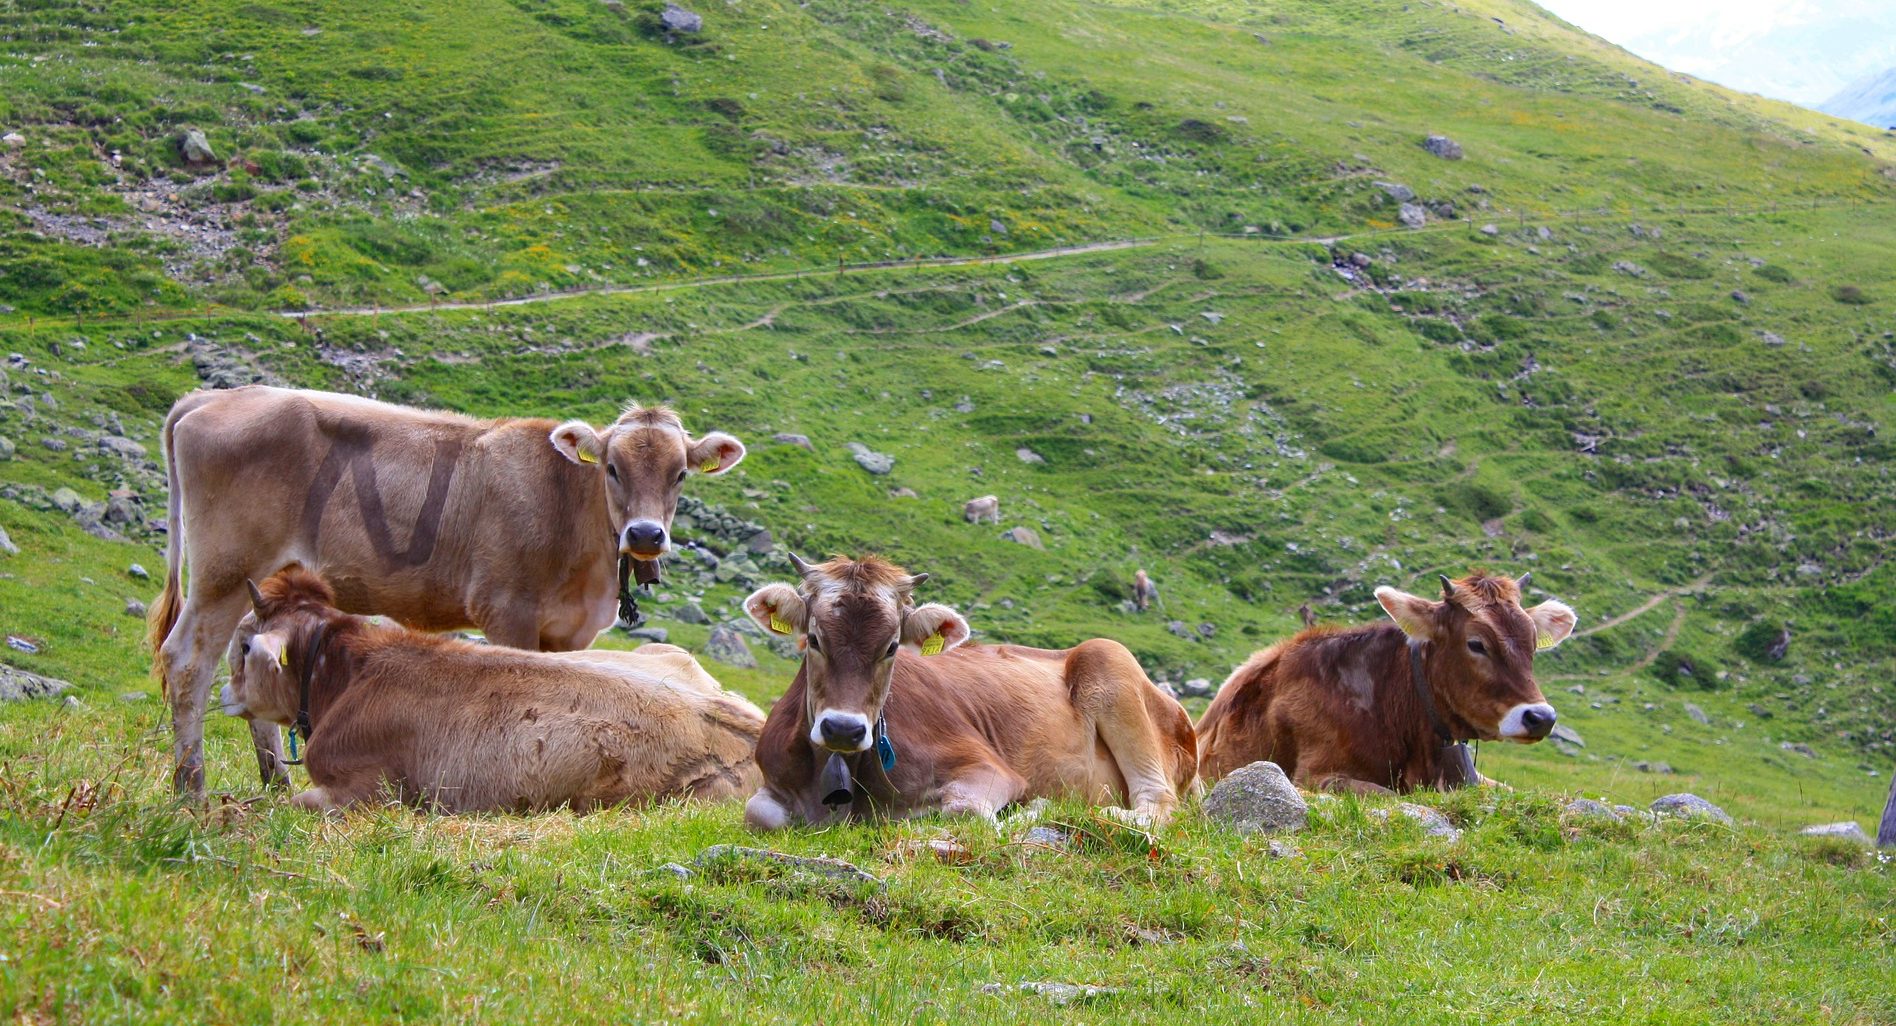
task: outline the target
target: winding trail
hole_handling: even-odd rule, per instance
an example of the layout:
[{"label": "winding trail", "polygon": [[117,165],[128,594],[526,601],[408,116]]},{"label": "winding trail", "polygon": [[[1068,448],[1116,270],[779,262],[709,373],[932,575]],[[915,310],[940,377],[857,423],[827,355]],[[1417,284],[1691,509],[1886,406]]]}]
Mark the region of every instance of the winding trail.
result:
[{"label": "winding trail", "polygon": [[[1701,591],[1710,581],[1712,575],[1708,574],[1690,583],[1657,593],[1635,608],[1617,616],[1608,619],[1588,629],[1576,632],[1575,637],[1583,637],[1610,629],[1640,616],[1672,598]],[[1674,631],[1675,636],[1677,624],[1675,622]]]}]

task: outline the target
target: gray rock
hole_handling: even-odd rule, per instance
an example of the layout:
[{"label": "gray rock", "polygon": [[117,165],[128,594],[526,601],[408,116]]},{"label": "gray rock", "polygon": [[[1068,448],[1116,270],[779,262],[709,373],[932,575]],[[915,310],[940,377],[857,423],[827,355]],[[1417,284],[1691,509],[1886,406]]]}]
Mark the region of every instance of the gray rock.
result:
[{"label": "gray rock", "polygon": [[[54,696],[64,692],[73,686],[68,682],[35,674],[0,663],[0,702]],[[9,637],[9,644],[17,639]]]},{"label": "gray rock", "polygon": [[997,219],[990,219],[990,233],[995,235],[1004,236],[1008,235],[1008,230],[1005,224]]},{"label": "gray rock", "polygon": [[1478,231],[1485,236],[1494,237],[1499,235],[1500,231],[1497,225],[1491,223],[1482,225]]},{"label": "gray rock", "polygon": [[1183,621],[1177,620],[1167,621],[1166,628],[1169,633],[1179,637],[1189,639],[1193,637],[1191,630]]},{"label": "gray rock", "polygon": [[1016,456],[1021,462],[1032,465],[1044,464],[1046,459],[1030,448],[1022,446],[1016,449]]},{"label": "gray rock", "polygon": [[150,575],[148,571],[141,564],[133,563],[128,566],[126,573],[131,577],[140,580],[148,580]]},{"label": "gray rock", "polygon": [[700,604],[695,601],[688,601],[673,612],[673,618],[682,623],[691,624],[705,624],[710,622],[710,618]]},{"label": "gray rock", "polygon": [[1608,805],[1592,799],[1582,798],[1575,798],[1563,808],[1563,815],[1575,818],[1595,818],[1620,821],[1622,816]]},{"label": "gray rock", "polygon": [[1411,188],[1404,184],[1392,182],[1378,181],[1372,183],[1397,203],[1411,203],[1416,197],[1416,193]]},{"label": "gray rock", "polygon": [[692,870],[676,862],[666,862],[650,872],[655,874],[662,873],[671,875],[681,879],[691,879],[695,874]]},{"label": "gray rock", "polygon": [[1550,241],[1554,237],[1549,227],[1543,225],[1536,228],[1536,234],[1539,239],[1543,241]]},{"label": "gray rock", "polygon": [[1047,998],[1053,1005],[1064,1006],[1118,993],[1117,988],[1041,981],[1032,981],[1015,984],[991,983],[981,986],[981,994],[1000,996],[1014,993],[1038,995]]},{"label": "gray rock", "polygon": [[737,862],[753,862],[791,869],[793,877],[812,878],[854,884],[870,884],[879,887],[884,883],[881,879],[844,860],[821,856],[799,856],[777,851],[720,843],[707,848],[694,859],[693,865],[701,869]]},{"label": "gray rock", "polygon": [[0,462],[7,461],[13,459],[17,451],[17,446],[13,441],[0,435]]},{"label": "gray rock", "polygon": [[1204,804],[1205,814],[1246,834],[1258,831],[1300,831],[1307,823],[1308,805],[1280,767],[1272,761],[1258,761],[1228,774],[1213,787]]},{"label": "gray rock", "polygon": [[703,28],[703,21],[701,15],[669,2],[660,16],[661,23],[668,32],[694,34],[701,32]]},{"label": "gray rock", "polygon": [[1403,203],[1398,210],[1398,221],[1406,227],[1417,228],[1427,224],[1428,216],[1426,210],[1421,206],[1413,203]]},{"label": "gray rock", "polygon": [[26,137],[17,132],[8,132],[4,136],[0,136],[0,144],[4,144],[6,148],[15,150],[23,148],[26,144]]},{"label": "gray rock", "polygon": [[1428,152],[1443,159],[1452,160],[1459,160],[1463,158],[1463,150],[1460,144],[1445,136],[1437,134],[1431,134],[1425,138],[1422,145]]},{"label": "gray rock", "polygon": [[625,632],[629,638],[651,642],[664,643],[668,641],[668,632],[665,628],[655,627],[639,627],[630,629]]},{"label": "gray rock", "polygon": [[1360,268],[1364,268],[1368,267],[1373,263],[1373,259],[1367,254],[1359,252],[1353,252],[1349,258],[1350,265]]},{"label": "gray rock", "polygon": [[1563,724],[1556,723],[1549,735],[1554,739],[1579,747],[1585,747],[1585,743],[1581,736],[1570,727]]},{"label": "gray rock", "polygon": [[1218,689],[1208,678],[1192,678],[1183,682],[1179,689],[1180,693],[1187,697],[1207,697],[1213,694]]},{"label": "gray rock", "polygon": [[49,436],[41,439],[42,444],[47,450],[55,452],[64,452],[69,448],[68,444],[65,440],[55,437]]},{"label": "gray rock", "polygon": [[144,459],[148,454],[146,448],[141,444],[131,439],[109,435],[104,435],[98,441],[98,446],[101,450],[124,459]]},{"label": "gray rock", "polygon": [[1034,825],[1022,836],[1022,843],[1065,850],[1069,845],[1071,838],[1065,831],[1046,825]]},{"label": "gray rock", "polygon": [[[1397,805],[1395,811],[1418,822],[1426,835],[1443,838],[1450,841],[1458,841],[1462,834],[1443,814],[1433,809],[1412,803],[1404,802]],[[1391,813],[1385,809],[1372,809],[1370,815],[1386,821]]]},{"label": "gray rock", "polygon": [[1652,818],[1656,815],[1649,811],[1641,810],[1631,805],[1617,804],[1612,806],[1612,810],[1622,819],[1643,816],[1647,818]]},{"label": "gray rock", "polygon": [[1716,805],[1691,793],[1679,793],[1664,796],[1653,801],[1650,807],[1651,811],[1659,815],[1690,819],[1703,818],[1727,825],[1733,825],[1733,819]]},{"label": "gray rock", "polygon": [[1853,821],[1840,822],[1808,826],[1799,831],[1802,836],[1834,837],[1858,843],[1867,847],[1873,844],[1872,839],[1857,822]]},{"label": "gray rock", "polygon": [[1632,764],[1634,769],[1639,772],[1663,775],[1671,775],[1675,770],[1665,761],[1636,761]]},{"label": "gray rock", "polygon": [[1646,269],[1636,263],[1629,261],[1617,261],[1612,266],[1612,270],[1634,277],[1645,277],[1648,273]]},{"label": "gray rock", "polygon": [[740,633],[732,625],[720,624],[713,627],[703,650],[705,655],[725,664],[742,668],[754,668],[758,665],[755,658]]},{"label": "gray rock", "polygon": [[1044,550],[1045,547],[1037,533],[1030,528],[1023,526],[1016,526],[1001,534],[1001,539],[1014,542],[1038,550]]},{"label": "gray rock", "polygon": [[1704,725],[1709,725],[1711,721],[1709,716],[1702,708],[1691,702],[1684,702],[1683,707],[1686,714],[1697,723]]},{"label": "gray rock", "polygon": [[0,552],[9,555],[18,555],[20,551],[16,544],[12,541],[3,527],[0,527]]},{"label": "gray rock", "polygon": [[778,432],[772,436],[772,440],[777,443],[797,446],[813,452],[815,448],[807,435],[787,432]]},{"label": "gray rock", "polygon": [[68,487],[61,487],[51,495],[50,500],[55,508],[67,514],[77,514],[85,505],[84,500],[72,489]]},{"label": "gray rock", "polygon": [[895,460],[892,456],[876,452],[861,443],[852,442],[847,445],[858,465],[872,474],[885,475],[891,472]]},{"label": "gray rock", "polygon": [[217,158],[205,134],[199,128],[186,129],[180,136],[177,145],[180,156],[187,164],[203,166],[215,163]]},{"label": "gray rock", "polygon": [[128,703],[137,703],[145,701],[151,697],[149,693],[144,691],[129,691],[118,694],[118,698],[121,702]]},{"label": "gray rock", "polygon": [[147,607],[144,602],[136,598],[127,598],[124,611],[125,615],[141,619],[147,615]]},{"label": "gray rock", "polygon": [[976,409],[975,405],[968,397],[962,397],[954,406],[955,411],[961,413],[971,413]]},{"label": "gray rock", "polygon": [[33,642],[15,635],[7,635],[6,640],[7,647],[29,654],[35,654],[40,651],[39,646]]},{"label": "gray rock", "polygon": [[1268,842],[1267,849],[1269,855],[1275,859],[1289,859],[1300,858],[1303,854],[1296,844],[1283,840],[1273,839]]},{"label": "gray rock", "polygon": [[1785,741],[1780,743],[1780,749],[1802,755],[1808,758],[1815,758],[1817,753],[1807,744],[1800,742]]},{"label": "gray rock", "polygon": [[1216,625],[1208,622],[1202,622],[1195,627],[1198,636],[1208,639],[1213,638],[1216,634]]},{"label": "gray rock", "polygon": [[136,526],[144,523],[144,515],[142,510],[133,498],[122,495],[114,495],[108,499],[101,516],[101,520],[106,523],[124,526]]},{"label": "gray rock", "polygon": [[1748,294],[1740,290],[1733,290],[1730,294],[1730,298],[1741,305],[1748,305],[1750,300]]}]

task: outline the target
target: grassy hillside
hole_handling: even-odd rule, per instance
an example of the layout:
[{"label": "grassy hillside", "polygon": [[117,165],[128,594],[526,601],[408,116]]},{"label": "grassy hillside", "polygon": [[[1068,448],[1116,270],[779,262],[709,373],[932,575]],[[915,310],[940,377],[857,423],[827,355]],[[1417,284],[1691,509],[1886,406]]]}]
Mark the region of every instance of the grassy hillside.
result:
[{"label": "grassy hillside", "polygon": [[[46,1020],[152,1017],[167,998],[202,1019],[360,1015],[519,1020],[580,999],[607,1016],[707,1020],[746,1005],[796,1019],[914,1011],[939,1018],[1354,1018],[1395,994],[1417,1018],[1883,1021],[1896,1012],[1888,866],[1845,845],[1789,836],[1805,824],[1876,816],[1896,749],[1889,464],[1896,417],[1896,149],[1883,134],[1670,75],[1519,3],[702,3],[702,33],[667,34],[652,3],[405,3],[12,4],[0,12],[0,188],[0,408],[0,590],[6,662],[73,682],[73,699],[9,704],[0,718],[0,1004]],[[684,881],[648,871],[740,837],[734,808],[439,822],[388,812],[317,824],[257,795],[246,731],[208,723],[209,811],[170,803],[164,721],[126,601],[149,600],[163,556],[157,424],[182,392],[252,380],[284,381],[478,413],[608,417],[627,399],[674,402],[693,428],[732,430],[752,445],[736,472],[688,489],[708,505],[681,534],[729,555],[731,516],[805,555],[877,549],[916,569],[988,639],[1059,645],[1100,633],[1125,640],[1157,679],[1218,681],[1251,651],[1297,628],[1300,605],[1338,623],[1380,616],[1370,592],[1480,565],[1520,573],[1580,611],[1580,635],[1538,662],[1540,681],[1582,743],[1482,750],[1481,768],[1517,792],[1430,798],[1468,831],[1452,844],[1374,819],[1388,802],[1323,804],[1296,860],[1188,814],[1156,841],[1059,812],[1086,832],[1058,855],[956,824],[926,823],[771,839],[789,851],[840,854],[890,881],[873,894],[718,868]],[[717,568],[678,558],[652,611],[674,641],[698,647],[709,629],[676,618],[690,601],[728,622],[749,586],[788,574],[780,553]],[[1637,804],[1680,790],[1716,800],[1742,825],[1588,825],[1558,813],[1574,793]],[[1036,995],[983,996],[981,984],[1043,979],[1120,988],[1063,1012]],[[794,668],[756,638],[758,670],[712,666],[732,687],[768,704]],[[1140,566],[1159,582],[1162,608],[1140,616],[1121,605]],[[945,864],[907,844],[946,830],[970,850]],[[964,499],[999,495],[1000,526],[964,525]],[[177,142],[199,128],[219,159],[188,168]],[[851,442],[895,457],[887,477],[860,468]],[[1459,161],[1423,148],[1430,133],[1457,141]]]}]

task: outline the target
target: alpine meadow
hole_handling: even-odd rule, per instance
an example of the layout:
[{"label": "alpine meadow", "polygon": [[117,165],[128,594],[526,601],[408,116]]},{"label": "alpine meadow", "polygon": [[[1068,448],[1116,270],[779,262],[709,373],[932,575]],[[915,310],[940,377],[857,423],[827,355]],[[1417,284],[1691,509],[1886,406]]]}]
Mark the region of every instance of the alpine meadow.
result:
[{"label": "alpine meadow", "polygon": [[[1647,63],[1520,0],[177,0],[0,2],[0,809],[0,1007],[16,1022],[1149,1022],[1896,1023],[1896,871],[1871,838],[1896,805],[1896,133],[1739,93]],[[260,383],[478,416],[612,424],[628,403],[670,405],[692,432],[729,431],[748,453],[684,482],[660,579],[594,647],[683,646],[725,687],[770,712],[807,656],[745,603],[831,554],[879,554],[926,579],[914,596],[965,616],[976,647],[1118,641],[1195,722],[1235,667],[1307,626],[1387,623],[1380,586],[1431,598],[1475,569],[1527,581],[1520,602],[1570,605],[1578,626],[1531,665],[1559,725],[1539,744],[1475,743],[1481,786],[1401,795],[1305,791],[1302,829],[1248,831],[1195,786],[1166,824],[1128,820],[1071,795],[983,817],[924,815],[750,831],[743,801],[635,801],[599,810],[450,814],[388,802],[317,815],[260,779],[249,726],[209,702],[202,798],[174,793],[173,718],[145,632],[180,531],[162,434],[181,396]],[[280,462],[239,492],[308,470]]]}]

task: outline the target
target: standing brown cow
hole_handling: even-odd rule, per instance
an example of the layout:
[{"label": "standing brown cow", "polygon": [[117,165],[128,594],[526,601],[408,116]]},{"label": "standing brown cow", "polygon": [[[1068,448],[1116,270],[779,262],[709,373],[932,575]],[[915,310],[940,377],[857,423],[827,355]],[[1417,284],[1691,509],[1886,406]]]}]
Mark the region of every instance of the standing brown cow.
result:
[{"label": "standing brown cow", "polygon": [[[675,798],[723,799],[746,793],[758,784],[753,748],[765,717],[753,704],[718,687],[684,652],[663,645],[664,653],[544,653],[457,641],[339,612],[324,582],[301,568],[290,568],[251,591],[255,617],[246,617],[233,644],[232,677],[219,696],[225,713],[294,729],[309,737],[306,762],[312,786],[292,799],[300,807],[321,811],[390,798],[444,812],[533,811],[566,806],[582,812],[613,804]],[[676,653],[696,671],[680,673]]]},{"label": "standing brown cow", "polygon": [[1157,589],[1145,570],[1141,568],[1136,571],[1132,589],[1134,606],[1137,611],[1142,613],[1148,610],[1151,604],[1157,597]]},{"label": "standing brown cow", "polygon": [[1301,787],[1377,792],[1472,783],[1459,741],[1482,739],[1532,743],[1548,736],[1557,718],[1532,676],[1535,651],[1555,647],[1571,634],[1577,618],[1568,606],[1551,600],[1523,610],[1519,581],[1478,573],[1455,582],[1443,576],[1444,596],[1438,603],[1383,586],[1374,593],[1394,623],[1308,630],[1256,654],[1229,677],[1197,725],[1201,776],[1210,781],[1258,760],[1274,760]]},{"label": "standing brown cow", "polygon": [[[175,751],[174,785],[180,793],[203,793],[202,718],[215,666],[246,607],[245,580],[262,579],[295,562],[321,574],[332,584],[344,611],[383,614],[423,631],[478,627],[499,644],[528,649],[582,649],[614,621],[615,556],[632,558],[642,580],[656,579],[681,485],[690,473],[722,474],[744,457],[742,443],[723,433],[691,438],[668,408],[634,406],[601,431],[581,422],[523,419],[479,420],[451,413],[415,410],[340,394],[253,386],[188,394],[173,407],[162,430],[169,484],[169,537],[166,584],[150,610],[148,637],[171,706]],[[279,734],[272,725],[252,724],[263,779],[287,783]],[[190,593],[181,596],[180,570],[189,561]]]},{"label": "standing brown cow", "polygon": [[760,831],[848,816],[919,814],[937,810],[992,818],[1008,804],[1041,796],[1075,796],[1100,803],[1124,803],[1107,811],[1136,823],[1163,825],[1195,778],[1196,753],[1190,721],[1178,703],[1151,683],[1124,645],[1100,638],[1058,652],[1014,646],[966,646],[969,626],[957,612],[938,604],[914,605],[911,593],[928,575],[912,575],[876,557],[808,565],[792,557],[802,577],[798,585],[768,584],[746,599],[746,611],[768,630],[793,636],[805,654],[798,674],[767,720],[757,753],[766,784],[746,803],[746,823]]}]

